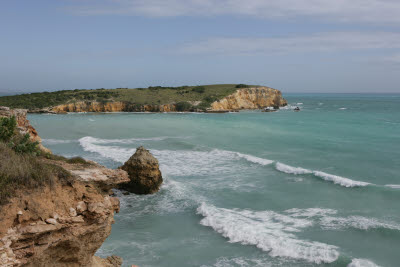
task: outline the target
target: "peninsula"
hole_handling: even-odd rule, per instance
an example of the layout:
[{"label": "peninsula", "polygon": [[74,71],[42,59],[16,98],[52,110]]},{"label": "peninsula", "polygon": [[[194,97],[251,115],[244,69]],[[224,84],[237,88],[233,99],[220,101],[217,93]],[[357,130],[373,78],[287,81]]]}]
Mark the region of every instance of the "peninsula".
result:
[{"label": "peninsula", "polygon": [[279,90],[264,86],[257,86],[241,84],[220,84],[218,85],[167,87],[156,86],[152,87],[130,89],[126,88],[108,89],[97,89],[89,90],[83,89],[67,90],[51,92],[34,93],[0,97],[0,106],[7,106],[13,108],[22,108],[27,110],[32,113],[55,113],[78,112],[213,112],[234,111],[242,109],[261,109],[267,107],[278,107],[287,105],[287,101],[283,97]]}]

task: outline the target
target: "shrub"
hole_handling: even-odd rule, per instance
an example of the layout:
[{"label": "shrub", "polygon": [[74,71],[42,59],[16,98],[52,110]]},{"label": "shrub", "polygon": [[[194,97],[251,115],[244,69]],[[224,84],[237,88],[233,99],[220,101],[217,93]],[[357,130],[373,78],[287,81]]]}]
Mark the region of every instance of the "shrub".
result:
[{"label": "shrub", "polygon": [[185,101],[181,102],[176,103],[175,108],[176,106],[176,111],[180,111],[180,112],[184,111],[188,111],[192,109],[192,105],[189,103]]},{"label": "shrub", "polygon": [[26,153],[35,155],[39,155],[40,151],[38,147],[39,142],[31,142],[29,134],[21,135],[16,129],[17,124],[14,116],[9,118],[8,117],[0,118],[0,141],[6,144],[17,153]]},{"label": "shrub", "polygon": [[0,141],[3,142],[9,142],[11,139],[15,134],[16,127],[17,125],[16,119],[13,115],[13,117],[9,118],[8,117],[0,118]]},{"label": "shrub", "polygon": [[245,84],[239,84],[234,87],[236,88],[249,88],[249,86]]},{"label": "shrub", "polygon": [[73,157],[71,158],[66,160],[67,163],[74,164],[80,164],[89,165],[90,163],[86,161],[86,160],[81,157]]},{"label": "shrub", "polygon": [[205,92],[205,87],[203,86],[197,86],[193,88],[192,91],[196,92],[201,94]]}]

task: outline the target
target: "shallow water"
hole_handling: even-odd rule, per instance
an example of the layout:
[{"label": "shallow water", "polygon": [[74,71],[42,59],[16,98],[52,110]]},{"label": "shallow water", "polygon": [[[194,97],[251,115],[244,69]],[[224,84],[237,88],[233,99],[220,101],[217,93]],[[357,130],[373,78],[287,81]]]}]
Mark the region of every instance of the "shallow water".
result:
[{"label": "shallow water", "polygon": [[[286,96],[290,104],[288,108],[272,113],[252,111],[223,114],[155,114],[121,113],[50,115],[28,115],[44,140],[44,144],[58,154],[70,157],[79,155],[113,168],[118,167],[134,153],[137,146],[144,145],[158,158],[165,181],[159,193],[151,196],[121,195],[121,212],[117,214],[112,233],[98,253],[101,257],[116,254],[124,258],[125,265],[134,264],[141,266],[345,266],[398,266],[400,241],[400,95],[303,94]],[[294,106],[300,106],[302,112],[293,112]]]}]

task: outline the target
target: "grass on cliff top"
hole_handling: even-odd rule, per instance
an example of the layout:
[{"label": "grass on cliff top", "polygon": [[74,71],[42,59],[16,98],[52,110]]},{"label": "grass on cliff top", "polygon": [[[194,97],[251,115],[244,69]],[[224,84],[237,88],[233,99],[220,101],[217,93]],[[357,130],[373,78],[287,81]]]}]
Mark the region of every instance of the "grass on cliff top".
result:
[{"label": "grass on cliff top", "polygon": [[51,185],[57,179],[67,180],[70,176],[69,172],[58,166],[44,163],[37,157],[30,154],[16,152],[7,146],[8,145],[0,141],[0,205],[7,203],[7,200],[15,194],[16,190],[26,188],[35,188],[45,184]]},{"label": "grass on cliff top", "polygon": [[83,89],[67,90],[52,92],[34,93],[0,97],[0,106],[7,106],[11,108],[39,109],[67,103],[71,103],[79,101],[96,101],[101,102],[120,101],[127,102],[139,105],[147,104],[151,105],[166,104],[190,101],[201,101],[205,107],[213,101],[220,99],[235,92],[239,88],[243,88],[247,85],[239,84],[220,84],[218,85],[188,86],[172,87],[165,87],[155,86],[147,88],[142,88],[130,89],[126,88],[108,89],[97,89],[91,90]]}]

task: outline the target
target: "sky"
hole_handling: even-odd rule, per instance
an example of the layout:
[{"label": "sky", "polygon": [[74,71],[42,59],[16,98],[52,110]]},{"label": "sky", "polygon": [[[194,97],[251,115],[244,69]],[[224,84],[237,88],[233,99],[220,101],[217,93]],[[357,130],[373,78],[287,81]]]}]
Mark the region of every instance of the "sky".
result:
[{"label": "sky", "polygon": [[79,89],[162,86],[198,85],[222,83],[240,83],[266,85],[289,93],[304,92],[333,92],[400,93],[400,1],[396,0],[72,0],[0,0],[0,93],[13,93]]}]

